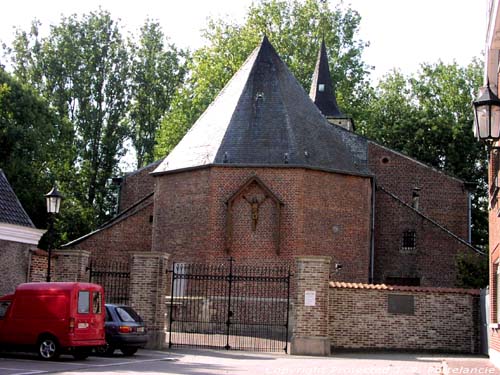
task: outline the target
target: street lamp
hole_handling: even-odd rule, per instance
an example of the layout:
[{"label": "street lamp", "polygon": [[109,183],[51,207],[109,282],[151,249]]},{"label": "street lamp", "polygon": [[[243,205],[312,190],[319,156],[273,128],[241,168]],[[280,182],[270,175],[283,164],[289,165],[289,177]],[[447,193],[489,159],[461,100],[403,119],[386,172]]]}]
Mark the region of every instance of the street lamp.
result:
[{"label": "street lamp", "polygon": [[474,107],[474,133],[477,138],[486,144],[488,151],[499,148],[492,145],[500,139],[500,100],[491,90],[488,82],[487,86],[482,88],[482,92],[478,98],[472,103]]},{"label": "street lamp", "polygon": [[63,198],[62,194],[58,191],[56,186],[54,186],[49,193],[45,194],[47,208],[47,212],[49,215],[48,243],[48,264],[46,281],[49,282],[51,281],[51,260],[52,240],[53,242],[52,236],[54,220],[54,216],[59,213],[61,202]]}]

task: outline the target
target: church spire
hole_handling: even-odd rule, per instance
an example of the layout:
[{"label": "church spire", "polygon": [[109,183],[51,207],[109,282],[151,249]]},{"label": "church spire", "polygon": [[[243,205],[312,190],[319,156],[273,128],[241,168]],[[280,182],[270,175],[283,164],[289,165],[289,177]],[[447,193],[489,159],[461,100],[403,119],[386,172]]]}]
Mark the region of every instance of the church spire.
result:
[{"label": "church spire", "polygon": [[354,128],[352,119],[341,112],[338,107],[329,68],[327,52],[324,40],[323,39],[320,49],[314,73],[312,79],[312,83],[310,93],[310,97],[322,113],[330,123],[340,126],[353,132]]}]

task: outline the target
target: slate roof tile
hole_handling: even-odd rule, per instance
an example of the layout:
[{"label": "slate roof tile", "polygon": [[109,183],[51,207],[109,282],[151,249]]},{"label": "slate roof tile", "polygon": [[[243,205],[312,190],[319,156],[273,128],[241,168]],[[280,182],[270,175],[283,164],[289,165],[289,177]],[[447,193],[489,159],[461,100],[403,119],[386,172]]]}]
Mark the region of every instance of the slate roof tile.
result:
[{"label": "slate roof tile", "polygon": [[30,218],[22,206],[20,202],[8,181],[3,171],[0,168],[0,222],[34,228],[34,225]]}]

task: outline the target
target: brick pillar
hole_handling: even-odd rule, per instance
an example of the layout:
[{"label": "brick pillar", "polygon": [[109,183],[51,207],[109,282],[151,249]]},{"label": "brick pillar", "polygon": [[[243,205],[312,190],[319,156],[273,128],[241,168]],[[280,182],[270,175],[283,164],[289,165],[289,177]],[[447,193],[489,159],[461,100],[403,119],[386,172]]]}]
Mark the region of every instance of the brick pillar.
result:
[{"label": "brick pillar", "polygon": [[55,264],[54,269],[55,272],[52,273],[52,281],[65,281],[88,282],[89,278],[87,268],[89,263],[90,251],[71,249],[69,250],[55,250],[51,253],[55,256],[53,260]]},{"label": "brick pillar", "polygon": [[164,347],[165,343],[165,316],[166,310],[165,297],[167,289],[167,283],[168,277],[167,272],[168,254],[156,252],[149,252],[147,253],[139,253],[131,255],[130,270],[130,304],[141,316],[144,320],[149,333],[149,337],[148,348],[155,349],[160,349]]},{"label": "brick pillar", "polygon": [[329,278],[331,257],[323,256],[307,256],[296,258],[296,269],[297,295],[295,309],[295,325],[293,331],[291,346],[291,354],[296,355],[309,355],[326,356],[330,355],[330,339],[328,334],[329,308]]}]

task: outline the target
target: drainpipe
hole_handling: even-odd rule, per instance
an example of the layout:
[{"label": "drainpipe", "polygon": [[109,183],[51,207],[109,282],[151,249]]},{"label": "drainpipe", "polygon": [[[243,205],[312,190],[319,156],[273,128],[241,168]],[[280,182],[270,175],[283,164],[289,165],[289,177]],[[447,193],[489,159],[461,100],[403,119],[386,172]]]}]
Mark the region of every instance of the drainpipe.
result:
[{"label": "drainpipe", "polygon": [[374,278],[374,240],[375,218],[375,198],[376,188],[375,177],[372,177],[371,180],[372,195],[371,196],[371,217],[370,240],[370,267],[369,282],[373,284]]}]

